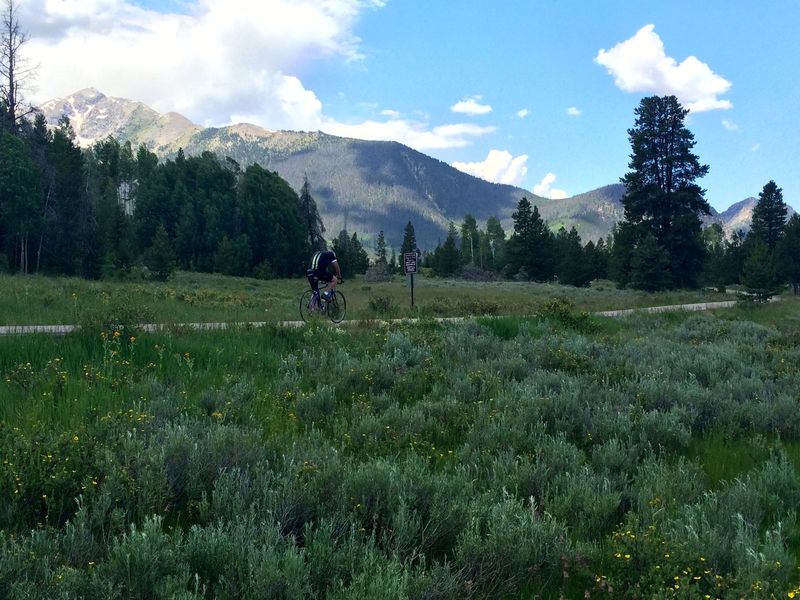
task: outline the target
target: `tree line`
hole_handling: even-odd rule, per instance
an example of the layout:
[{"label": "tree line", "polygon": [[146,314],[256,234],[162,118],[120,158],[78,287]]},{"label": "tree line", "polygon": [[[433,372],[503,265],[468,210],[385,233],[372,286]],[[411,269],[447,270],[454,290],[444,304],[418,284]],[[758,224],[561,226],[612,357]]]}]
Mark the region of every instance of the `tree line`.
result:
[{"label": "tree line", "polygon": [[[176,157],[162,162],[144,146],[135,149],[110,137],[81,150],[67,117],[50,129],[41,113],[17,114],[20,103],[6,92],[0,95],[0,269],[13,272],[77,276],[88,278],[142,276],[165,280],[175,268],[240,276],[287,277],[304,273],[309,254],[325,245],[325,229],[306,179],[299,195],[277,174],[254,164],[246,168],[208,152],[188,158],[180,150]],[[521,198],[512,217],[514,231],[507,235],[497,217],[490,217],[482,228],[471,214],[458,226],[451,222],[446,239],[433,250],[420,253],[421,264],[435,276],[500,277],[587,286],[594,279],[609,278],[622,287],[650,290],[741,284],[759,296],[767,296],[788,282],[800,293],[800,216],[786,220],[788,208],[775,181],[768,182],[760,193],[750,232],[726,236],[718,224],[703,230],[701,216],[711,211],[698,182],[709,170],[693,152],[695,138],[683,122],[688,113],[673,96],[644,98],[635,112],[635,125],[628,132],[632,150],[622,201],[625,216],[607,239],[583,243],[575,228],[553,232],[527,198]],[[383,230],[377,234],[372,261],[359,235],[343,230],[331,241],[346,277],[372,269],[388,275],[400,272],[403,253],[418,251],[412,222],[407,222],[399,255],[387,247]]]},{"label": "tree line", "polygon": [[488,219],[485,230],[478,229],[475,219],[468,214],[459,228],[451,222],[447,239],[423,259],[434,274],[447,276],[464,271],[464,267],[477,268],[515,279],[559,282],[577,286],[588,285],[593,279],[609,278],[621,286],[650,291],[740,284],[762,299],[776,292],[782,284],[791,283],[795,293],[800,293],[800,216],[795,214],[787,220],[788,208],[775,181],[768,181],[759,195],[754,211],[750,232],[738,231],[727,237],[719,223],[703,229],[701,217],[711,212],[698,181],[710,170],[693,152],[696,141],[683,122],[688,113],[674,96],[644,98],[635,112],[635,125],[628,132],[632,150],[629,171],[620,181],[626,186],[623,198],[624,217],[607,239],[583,244],[575,228],[553,232],[526,198],[521,198],[512,217],[514,231],[507,240],[497,218]]},{"label": "tree line", "polygon": [[8,271],[79,276],[87,278],[128,275],[142,271],[162,280],[175,268],[243,276],[284,277],[304,273],[308,255],[319,244],[323,230],[315,203],[309,196],[302,199],[283,179],[255,164],[243,169],[238,163],[209,153],[187,158],[181,150],[175,158],[162,162],[143,145],[136,150],[109,137],[82,151],[77,145],[69,120],[64,117],[56,128],[49,129],[41,113],[31,122],[22,119],[15,128],[0,129],[0,265]]}]

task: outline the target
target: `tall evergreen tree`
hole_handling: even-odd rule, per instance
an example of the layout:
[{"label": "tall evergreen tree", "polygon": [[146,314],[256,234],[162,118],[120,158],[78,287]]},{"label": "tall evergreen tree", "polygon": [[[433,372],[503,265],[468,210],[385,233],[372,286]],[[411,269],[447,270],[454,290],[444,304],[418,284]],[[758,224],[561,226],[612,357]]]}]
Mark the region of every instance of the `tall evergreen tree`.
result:
[{"label": "tall evergreen tree", "polygon": [[417,244],[413,225],[410,220],[405,227],[404,234],[400,250],[400,260],[402,260],[402,255],[406,253],[415,252],[417,248]]},{"label": "tall evergreen tree", "polygon": [[632,272],[632,258],[633,252],[644,236],[643,229],[629,222],[623,220],[615,225],[610,237],[608,267],[608,275],[619,287],[624,288],[630,284]]},{"label": "tall evergreen tree", "polygon": [[174,251],[166,229],[163,224],[158,226],[151,248],[150,246],[145,253],[145,263],[151,271],[155,279],[159,281],[166,281],[174,271],[176,267]]},{"label": "tall evergreen tree", "polygon": [[82,188],[84,159],[83,154],[75,142],[75,135],[68,120],[62,120],[59,125],[52,133],[48,156],[50,178],[45,201],[46,228],[43,232],[40,245],[40,252],[43,262],[42,267],[49,272],[68,275],[80,275],[83,244],[90,232],[87,228],[87,216],[83,210]]},{"label": "tall evergreen tree", "polygon": [[777,187],[776,183],[772,180],[767,183],[759,194],[759,198],[753,210],[752,221],[750,236],[761,240],[767,247],[770,252],[774,250],[783,232],[788,210],[782,195],[782,189]]},{"label": "tall evergreen tree", "polygon": [[[677,287],[696,287],[703,263],[700,214],[710,214],[710,208],[697,181],[708,173],[708,169],[692,151],[696,143],[693,134],[685,127],[684,120],[689,111],[682,107],[675,96],[657,97],[645,97],[635,111],[636,116],[635,125],[628,133],[632,149],[629,171],[621,180],[626,190],[622,200],[626,222],[641,230],[640,234],[632,237],[640,241],[651,235],[668,256],[670,285]],[[624,236],[614,243],[626,243]],[[622,274],[623,279],[630,278],[629,274]]]},{"label": "tall evergreen tree", "polygon": [[726,242],[725,249],[726,284],[736,283],[740,282],[742,272],[748,249],[745,243],[747,238],[743,231],[739,230],[734,232]]},{"label": "tall evergreen tree", "polygon": [[556,237],[557,274],[560,283],[580,287],[588,285],[592,278],[591,266],[581,245],[581,239],[574,226],[568,232],[562,227]]},{"label": "tall evergreen tree", "polygon": [[760,301],[766,301],[777,292],[778,284],[775,262],[766,243],[759,238],[755,238],[748,246],[749,246],[742,270],[741,282],[747,292],[753,295]]},{"label": "tall evergreen tree", "polygon": [[606,279],[608,276],[608,265],[609,255],[608,248],[602,237],[595,243],[590,240],[584,248],[586,262],[589,270],[590,276],[589,280],[598,279]]},{"label": "tall evergreen tree", "polygon": [[385,231],[381,230],[378,235],[376,243],[376,263],[378,264],[387,265],[387,249],[384,232]]},{"label": "tall evergreen tree", "polygon": [[800,294],[800,215],[794,214],[787,222],[784,229],[784,234],[778,242],[776,249],[777,261],[779,276],[782,281],[787,281],[792,285],[794,294],[796,295]]},{"label": "tall evergreen tree", "polygon": [[669,271],[670,263],[667,251],[659,245],[655,237],[648,233],[640,243],[634,248],[631,258],[631,286],[645,291],[659,291],[667,288],[672,280]]},{"label": "tall evergreen tree", "polygon": [[252,250],[251,259],[256,266],[268,261],[276,275],[284,277],[299,273],[302,269],[308,257],[306,242],[306,229],[299,210],[299,199],[295,191],[275,173],[268,171],[257,165],[252,165],[247,168],[242,177],[235,203],[242,214],[242,227],[240,231],[231,231],[230,236],[234,241],[242,234],[246,234]]},{"label": "tall evergreen tree", "polygon": [[26,143],[20,138],[0,130],[0,205],[0,225],[4,239],[9,266],[23,273],[28,273],[31,267],[30,260],[31,249],[35,249],[38,241],[38,236],[42,222],[40,203],[42,196],[41,174]]},{"label": "tall evergreen tree", "polygon": [[523,269],[529,279],[544,281],[551,280],[555,272],[554,265],[553,237],[540,215],[536,206],[532,206],[524,196],[519,202],[516,211],[511,215],[514,222],[514,232],[508,242],[507,250],[511,265],[515,273]]},{"label": "tall evergreen tree", "polygon": [[[42,223],[36,251],[36,263],[34,269],[37,274],[42,267],[42,257],[50,240],[50,236],[57,222],[53,209],[53,203],[54,171],[51,158],[53,135],[47,125],[46,119],[43,114],[37,113],[32,128],[24,128],[24,136],[27,140],[32,157],[41,175],[41,188],[43,196],[41,202]],[[80,190],[80,181],[76,187],[76,191]],[[80,168],[76,174],[79,178],[81,174]],[[45,270],[47,262],[45,257]]]},{"label": "tall evergreen tree", "polygon": [[450,276],[456,273],[460,266],[461,260],[457,244],[457,231],[452,221],[449,226],[448,235],[443,245],[437,248],[433,257],[433,269],[435,274],[444,277]]},{"label": "tall evergreen tree", "polygon": [[336,255],[343,278],[348,278],[355,273],[355,262],[353,257],[352,238],[346,229],[342,229],[338,235],[332,242],[332,250]]},{"label": "tall evergreen tree", "polygon": [[358,237],[356,232],[353,232],[351,239],[351,259],[353,262],[353,272],[359,274],[364,274],[367,270],[369,266],[369,258],[367,253]]},{"label": "tall evergreen tree", "polygon": [[319,214],[317,205],[310,192],[310,186],[307,177],[304,177],[304,181],[299,198],[299,211],[307,233],[307,242],[309,250],[321,250],[325,248],[325,241],[324,237],[325,229],[323,222]]}]

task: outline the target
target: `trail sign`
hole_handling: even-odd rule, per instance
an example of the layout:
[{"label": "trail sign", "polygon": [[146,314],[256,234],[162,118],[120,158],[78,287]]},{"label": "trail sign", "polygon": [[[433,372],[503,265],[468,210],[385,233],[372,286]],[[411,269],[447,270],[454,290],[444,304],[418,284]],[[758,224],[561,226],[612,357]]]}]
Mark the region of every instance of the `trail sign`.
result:
[{"label": "trail sign", "polygon": [[412,274],[417,273],[417,252],[408,252],[403,254],[403,258],[404,272],[407,274]]},{"label": "trail sign", "polygon": [[410,276],[411,302],[411,306],[414,307],[414,274],[417,273],[417,262],[418,256],[417,252],[408,252],[403,254],[403,265],[404,273]]}]

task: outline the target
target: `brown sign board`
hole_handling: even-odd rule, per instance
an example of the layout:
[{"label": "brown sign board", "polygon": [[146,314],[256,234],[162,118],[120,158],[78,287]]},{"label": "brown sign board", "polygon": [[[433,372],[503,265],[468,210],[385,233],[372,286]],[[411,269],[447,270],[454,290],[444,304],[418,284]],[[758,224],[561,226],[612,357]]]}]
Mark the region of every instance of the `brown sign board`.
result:
[{"label": "brown sign board", "polygon": [[414,252],[403,253],[403,259],[404,273],[409,274],[417,273],[417,254]]}]

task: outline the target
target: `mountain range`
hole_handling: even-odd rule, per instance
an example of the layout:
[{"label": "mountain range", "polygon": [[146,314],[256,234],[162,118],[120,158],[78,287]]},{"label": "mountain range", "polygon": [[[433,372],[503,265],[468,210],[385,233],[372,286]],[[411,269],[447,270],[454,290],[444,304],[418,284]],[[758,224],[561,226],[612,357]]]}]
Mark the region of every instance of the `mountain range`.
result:
[{"label": "mountain range", "polygon": [[[620,184],[613,184],[568,198],[555,200],[541,197],[519,187],[493,183],[462,172],[447,164],[396,142],[368,141],[334,136],[319,132],[273,131],[245,123],[222,127],[204,128],[175,112],[161,114],[140,102],[106,96],[92,87],[43,104],[40,109],[52,126],[64,115],[68,116],[79,144],[84,147],[110,136],[137,147],[142,143],[162,159],[174,157],[181,148],[186,155],[196,155],[206,151],[234,160],[243,167],[255,163],[276,172],[298,192],[307,176],[329,237],[333,237],[344,227],[368,242],[382,229],[390,246],[399,247],[405,223],[412,221],[420,248],[430,249],[445,239],[449,222],[459,223],[467,213],[481,222],[492,216],[498,216],[507,232],[513,228],[511,216],[521,197],[527,197],[553,229],[575,227],[585,242],[607,236],[623,215],[621,200],[625,188]],[[749,198],[733,205],[722,213],[713,213],[706,222],[720,222],[727,231],[748,227],[755,199]]]}]

